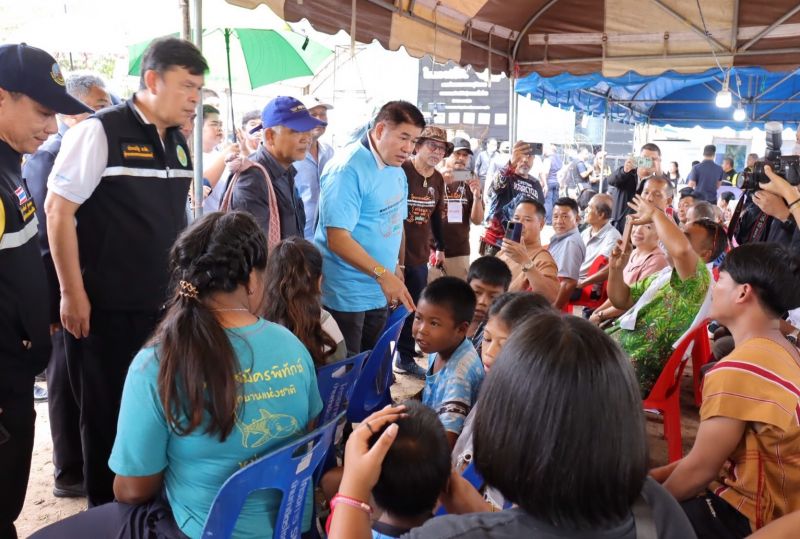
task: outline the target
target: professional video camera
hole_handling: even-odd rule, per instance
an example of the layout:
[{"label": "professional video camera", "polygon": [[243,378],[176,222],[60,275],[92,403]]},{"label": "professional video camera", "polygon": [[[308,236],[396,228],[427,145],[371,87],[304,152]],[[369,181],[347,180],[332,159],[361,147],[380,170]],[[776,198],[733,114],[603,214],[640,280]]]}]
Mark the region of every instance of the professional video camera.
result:
[{"label": "professional video camera", "polygon": [[764,170],[765,165],[769,165],[775,173],[787,180],[790,184],[796,186],[800,184],[800,156],[795,155],[781,156],[782,136],[783,125],[779,122],[767,122],[765,126],[766,136],[766,154],[763,160],[755,162],[750,172],[743,172],[743,181],[740,188],[747,191],[755,191],[760,189],[759,183],[769,183],[770,181]]}]

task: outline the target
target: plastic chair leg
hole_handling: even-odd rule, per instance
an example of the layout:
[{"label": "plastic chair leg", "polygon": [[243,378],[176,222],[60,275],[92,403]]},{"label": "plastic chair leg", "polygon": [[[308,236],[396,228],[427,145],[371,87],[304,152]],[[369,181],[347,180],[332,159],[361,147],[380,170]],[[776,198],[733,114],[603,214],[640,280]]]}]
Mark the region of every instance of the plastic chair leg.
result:
[{"label": "plastic chair leg", "polygon": [[682,458],[682,437],[679,406],[676,410],[674,406],[668,406],[669,409],[664,411],[664,421],[665,435],[667,439],[668,455],[668,459],[670,463]]}]

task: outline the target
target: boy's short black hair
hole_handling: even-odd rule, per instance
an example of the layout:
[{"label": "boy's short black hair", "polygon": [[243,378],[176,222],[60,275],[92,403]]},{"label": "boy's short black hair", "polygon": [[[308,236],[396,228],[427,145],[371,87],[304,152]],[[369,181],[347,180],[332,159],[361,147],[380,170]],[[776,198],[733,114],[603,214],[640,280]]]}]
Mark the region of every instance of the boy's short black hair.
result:
[{"label": "boy's short black hair", "polygon": [[491,256],[481,256],[470,264],[466,281],[468,283],[477,278],[484,283],[491,286],[500,286],[507,291],[512,280],[512,274],[507,264],[501,259]]},{"label": "boy's short black hair", "polygon": [[539,293],[529,292],[507,292],[500,295],[495,298],[490,307],[488,313],[489,318],[498,317],[511,330],[526,319],[530,315],[545,312],[554,312],[552,303]]},{"label": "boy's short black hair", "polygon": [[735,199],[736,197],[733,193],[729,191],[725,191],[719,195],[719,199],[723,200],[728,203],[729,203]]},{"label": "boy's short black hair", "polygon": [[[436,413],[431,409],[417,401],[405,401],[407,415],[396,422],[399,428],[397,435],[384,459],[379,479],[372,492],[375,501],[378,506],[392,515],[403,517],[412,517],[432,513],[438,498],[446,487],[451,468],[450,449],[444,429]],[[375,444],[382,430],[371,438],[370,445]]]},{"label": "boy's short black hair", "polygon": [[554,206],[560,206],[567,207],[572,210],[576,217],[579,216],[579,207],[577,202],[573,199],[569,197],[560,197],[555,201]]},{"label": "boy's short black hair", "polygon": [[420,301],[424,300],[433,305],[445,306],[450,310],[456,325],[466,322],[470,323],[473,318],[476,305],[476,297],[471,287],[464,281],[455,277],[444,276],[433,281],[425,287],[420,295]]},{"label": "boy's short black hair", "polygon": [[546,219],[546,215],[547,211],[544,205],[538,201],[532,198],[528,197],[522,197],[516,202],[515,208],[522,204],[528,204],[534,206],[537,214],[542,220]]},{"label": "boy's short black hair", "polygon": [[207,119],[210,114],[215,114],[219,115],[220,113],[219,109],[211,105],[205,104],[204,104],[202,110],[202,117],[204,121]]},{"label": "boy's short black hair", "polygon": [[692,198],[696,199],[700,198],[698,193],[692,188],[691,187],[687,187],[680,190],[680,200],[683,200],[685,198]]},{"label": "boy's short black hair", "polygon": [[720,272],[727,272],[737,284],[748,284],[752,286],[759,301],[765,310],[777,317],[783,316],[785,312],[800,307],[800,289],[797,285],[797,276],[800,272],[800,257],[779,243],[762,243],[758,242],[745,244],[732,249],[726,256],[719,268]]},{"label": "boy's short black hair", "polygon": [[[726,231],[724,226],[712,219],[704,218],[700,218],[690,223],[691,226],[697,226],[704,229],[706,236],[705,247],[711,251],[710,260],[715,260],[721,256],[728,248],[728,240]],[[696,208],[696,205],[691,208]]]},{"label": "boy's short black hair", "polygon": [[208,71],[208,64],[199,49],[189,41],[172,37],[154,39],[149,45],[142,56],[140,72],[140,89],[146,88],[144,79],[146,71],[153,70],[161,75],[173,68],[180,67],[187,69],[191,75],[202,75]]}]

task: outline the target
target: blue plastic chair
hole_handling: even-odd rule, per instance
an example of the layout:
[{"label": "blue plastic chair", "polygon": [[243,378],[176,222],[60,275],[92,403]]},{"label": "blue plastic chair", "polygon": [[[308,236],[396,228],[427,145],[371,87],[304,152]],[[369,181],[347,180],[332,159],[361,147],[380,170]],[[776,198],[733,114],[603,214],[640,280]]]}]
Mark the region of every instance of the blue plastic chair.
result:
[{"label": "blue plastic chair", "polygon": [[392,380],[392,361],[397,342],[405,320],[411,314],[402,304],[390,315],[383,333],[370,354],[356,383],[347,410],[348,421],[355,423],[361,422],[372,413],[386,405],[391,403],[390,387]]},{"label": "blue plastic chair", "polygon": [[[485,482],[475,467],[474,459],[468,465],[463,471],[461,475],[468,482],[477,490],[479,491],[485,486]],[[446,515],[447,511],[442,505],[434,516],[439,516]],[[503,508],[504,510],[508,509],[512,506],[511,502],[506,501]]]},{"label": "blue plastic chair", "polygon": [[352,395],[357,380],[361,372],[364,362],[369,355],[369,351],[357,355],[323,367],[317,370],[317,379],[318,387],[323,403],[323,409],[319,418],[320,423],[325,424],[345,410],[346,406]]},{"label": "blue plastic chair", "polygon": [[213,502],[205,523],[202,537],[208,539],[227,539],[231,537],[238,517],[247,498],[254,491],[269,489],[281,490],[282,496],[275,523],[273,537],[300,537],[306,498],[309,490],[313,488],[313,475],[331,445],[337,424],[343,418],[342,414],[305,436],[261,458],[235,473],[222,485]]}]

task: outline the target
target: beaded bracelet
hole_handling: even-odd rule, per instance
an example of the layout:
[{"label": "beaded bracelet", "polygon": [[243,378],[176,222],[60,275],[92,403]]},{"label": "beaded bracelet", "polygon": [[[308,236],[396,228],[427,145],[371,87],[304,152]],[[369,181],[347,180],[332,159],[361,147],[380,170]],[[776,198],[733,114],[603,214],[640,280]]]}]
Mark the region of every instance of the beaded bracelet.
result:
[{"label": "beaded bracelet", "polygon": [[373,510],[370,505],[357,499],[346,496],[340,494],[336,494],[331,500],[329,505],[332,511],[333,511],[336,505],[340,503],[362,510],[366,513],[371,517],[373,513]]}]

